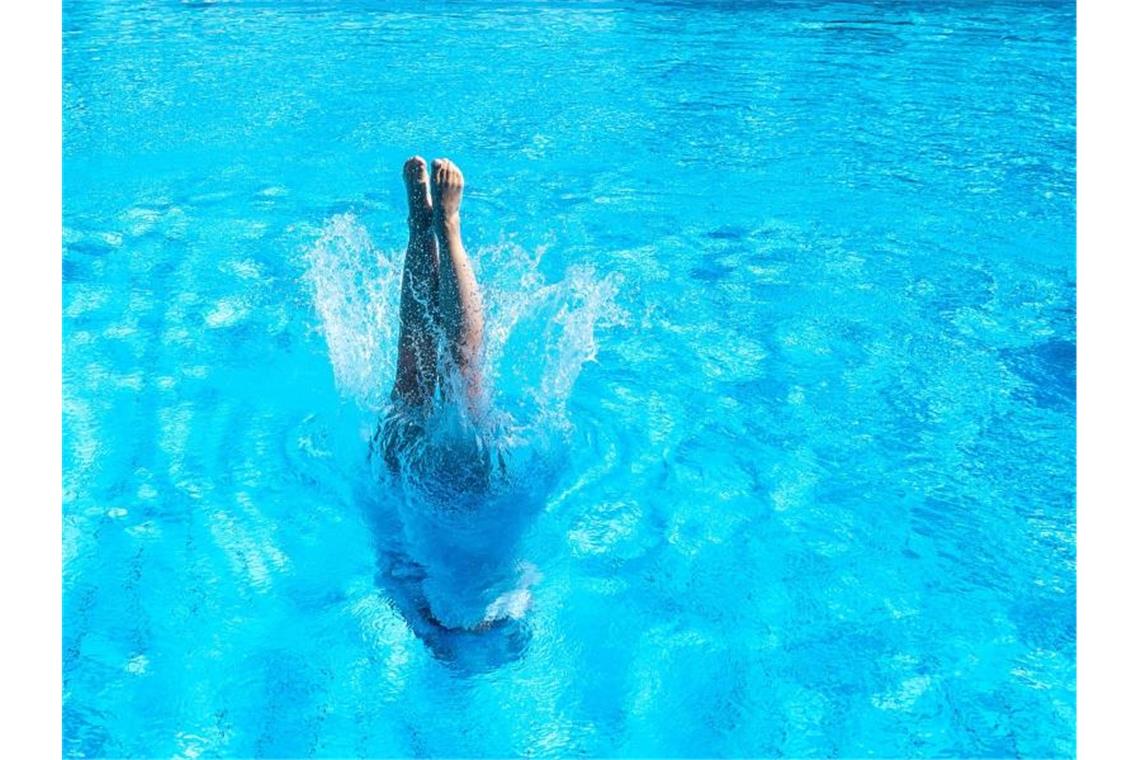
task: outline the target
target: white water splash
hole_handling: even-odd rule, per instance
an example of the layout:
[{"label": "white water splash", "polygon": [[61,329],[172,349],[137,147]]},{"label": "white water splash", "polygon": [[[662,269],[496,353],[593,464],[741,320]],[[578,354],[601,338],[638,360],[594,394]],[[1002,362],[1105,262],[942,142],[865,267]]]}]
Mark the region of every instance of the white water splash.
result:
[{"label": "white water splash", "polygon": [[[565,406],[583,366],[595,358],[598,349],[595,330],[625,320],[614,300],[619,288],[617,275],[599,276],[589,267],[572,267],[561,282],[548,284],[539,270],[543,249],[532,253],[508,243],[474,248],[474,267],[481,273],[485,312],[484,372],[492,387],[492,405],[521,424],[566,425]],[[366,229],[350,213],[331,217],[307,255],[305,279],[310,285],[339,392],[373,412],[385,408],[395,376],[403,250],[384,251],[374,245]]]},{"label": "white water splash", "polygon": [[319,238],[307,254],[308,268],[304,277],[312,289],[313,299],[327,344],[336,383],[340,392],[372,410],[381,409],[394,376],[399,304],[400,269],[394,258],[375,248],[365,228],[349,213],[332,217],[325,225]]}]

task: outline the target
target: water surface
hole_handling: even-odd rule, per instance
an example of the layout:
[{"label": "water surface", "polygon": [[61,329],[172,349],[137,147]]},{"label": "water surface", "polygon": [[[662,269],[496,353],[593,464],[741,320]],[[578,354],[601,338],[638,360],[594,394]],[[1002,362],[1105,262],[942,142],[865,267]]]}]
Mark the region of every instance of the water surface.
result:
[{"label": "water surface", "polygon": [[[144,2],[64,1],[64,637],[64,749],[66,756],[1071,756],[1075,750],[1074,333],[1075,60],[1073,3],[531,2]],[[524,578],[532,606],[510,635],[433,637],[408,611],[391,553],[393,491],[368,466],[368,442],[391,387],[405,212],[398,168],[411,153],[454,158],[468,176],[464,231],[487,295],[495,400],[523,430],[520,501],[530,506],[497,557]]]}]

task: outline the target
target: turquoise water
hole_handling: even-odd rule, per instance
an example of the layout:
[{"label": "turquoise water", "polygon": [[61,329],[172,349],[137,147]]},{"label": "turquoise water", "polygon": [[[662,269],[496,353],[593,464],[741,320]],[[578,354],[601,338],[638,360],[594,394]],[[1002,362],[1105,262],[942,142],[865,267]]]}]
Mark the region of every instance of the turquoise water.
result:
[{"label": "turquoise water", "polygon": [[[69,757],[664,756],[1072,756],[1075,718],[1074,326],[1075,59],[1073,3],[395,2],[64,2],[63,752]],[[393,380],[399,276],[406,234],[400,166],[411,153],[454,158],[467,176],[463,229],[488,301],[488,366],[506,459],[506,484],[474,508],[434,511],[367,458]],[[421,612],[425,598],[458,620],[494,605],[501,622],[479,633],[442,629]]]}]

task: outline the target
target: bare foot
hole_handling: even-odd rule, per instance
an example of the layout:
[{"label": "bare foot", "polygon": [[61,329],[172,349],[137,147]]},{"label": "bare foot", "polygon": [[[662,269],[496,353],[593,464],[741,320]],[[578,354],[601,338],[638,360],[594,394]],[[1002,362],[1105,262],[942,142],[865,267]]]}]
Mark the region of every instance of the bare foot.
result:
[{"label": "bare foot", "polygon": [[428,190],[428,179],[426,162],[421,156],[413,156],[406,161],[403,167],[403,175],[407,191],[409,214],[409,225],[413,233],[426,234],[430,231],[432,219],[432,205]]},{"label": "bare foot", "polygon": [[432,163],[431,190],[432,207],[434,212],[434,220],[437,230],[444,225],[457,224],[464,182],[462,173],[454,163],[447,159],[435,159]]}]

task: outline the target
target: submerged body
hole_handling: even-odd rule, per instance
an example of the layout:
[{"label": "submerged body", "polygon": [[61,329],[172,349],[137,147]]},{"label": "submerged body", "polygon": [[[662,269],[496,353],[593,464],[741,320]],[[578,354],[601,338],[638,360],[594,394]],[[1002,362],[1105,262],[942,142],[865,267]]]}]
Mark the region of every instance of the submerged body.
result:
[{"label": "submerged body", "polygon": [[397,370],[390,408],[377,430],[373,446],[401,487],[398,529],[403,536],[403,553],[414,569],[401,562],[390,563],[413,598],[415,613],[432,627],[450,631],[483,630],[522,616],[530,602],[527,588],[535,576],[531,568],[515,566],[510,549],[523,523],[508,490],[496,489],[496,479],[505,474],[505,461],[497,448],[482,375],[483,329],[482,298],[461,237],[459,212],[464,179],[456,164],[443,158],[433,161],[429,180],[426,162],[418,156],[406,160],[403,172],[409,203],[409,239],[402,278]]}]

